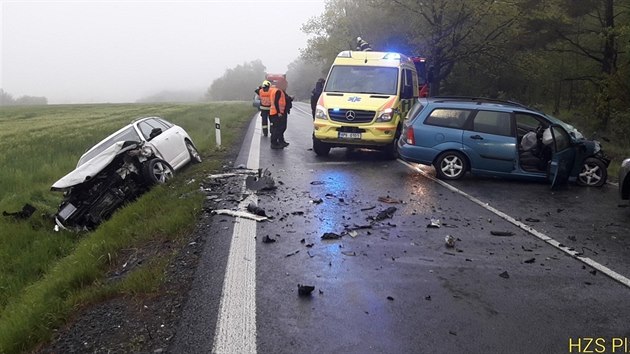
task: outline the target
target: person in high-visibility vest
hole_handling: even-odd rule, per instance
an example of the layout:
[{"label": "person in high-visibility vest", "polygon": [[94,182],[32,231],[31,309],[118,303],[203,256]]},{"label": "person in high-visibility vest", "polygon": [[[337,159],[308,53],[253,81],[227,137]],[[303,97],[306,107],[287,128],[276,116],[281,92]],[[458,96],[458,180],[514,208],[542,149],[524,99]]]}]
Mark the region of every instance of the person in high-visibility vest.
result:
[{"label": "person in high-visibility vest", "polygon": [[270,144],[272,149],[281,149],[286,147],[290,144],[284,140],[283,134],[286,129],[287,120],[286,113],[287,115],[286,109],[287,105],[286,94],[283,90],[272,86],[269,91],[270,92],[271,102],[269,114],[269,120],[271,124],[271,138]]},{"label": "person in high-visibility vest", "polygon": [[271,103],[270,92],[271,85],[270,81],[264,80],[261,86],[254,91],[259,96],[260,100],[260,113],[262,122],[262,126],[263,136],[268,136],[268,120],[270,107]]}]

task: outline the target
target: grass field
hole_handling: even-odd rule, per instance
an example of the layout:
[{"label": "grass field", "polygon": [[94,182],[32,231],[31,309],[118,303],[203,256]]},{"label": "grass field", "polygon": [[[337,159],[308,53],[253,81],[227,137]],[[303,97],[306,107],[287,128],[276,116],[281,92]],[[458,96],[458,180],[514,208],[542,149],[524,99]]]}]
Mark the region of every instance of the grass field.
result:
[{"label": "grass field", "polygon": [[[176,243],[194,227],[203,199],[202,193],[190,193],[198,189],[198,184],[188,182],[221,167],[226,151],[215,147],[214,118],[221,117],[223,147],[241,143],[241,132],[255,111],[250,104],[241,102],[204,104],[125,104],[18,107],[0,107],[0,204],[0,211],[19,211],[26,202],[38,209],[28,220],[17,220],[7,217],[0,217],[0,353],[24,352],[50,337],[53,328],[61,325],[79,306],[123,293],[144,293],[154,291],[159,287],[168,258],[142,267],[120,282],[113,284],[102,282],[109,266],[116,263],[122,250],[149,242],[170,241]],[[161,116],[187,130],[204,158],[204,163],[186,168],[165,186],[158,186],[132,204],[120,210],[110,219],[93,232],[77,234],[65,231],[53,232],[53,216],[62,197],[61,193],[49,191],[51,185],[74,168],[81,154],[106,136],[135,119],[144,116]]]}]

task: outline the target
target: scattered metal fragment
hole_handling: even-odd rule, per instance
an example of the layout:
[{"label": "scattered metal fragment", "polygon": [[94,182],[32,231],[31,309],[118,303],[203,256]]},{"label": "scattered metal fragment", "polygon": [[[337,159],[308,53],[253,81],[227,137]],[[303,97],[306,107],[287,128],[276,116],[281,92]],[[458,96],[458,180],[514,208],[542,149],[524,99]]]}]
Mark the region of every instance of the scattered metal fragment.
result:
[{"label": "scattered metal fragment", "polygon": [[220,209],[218,210],[212,210],[212,214],[222,215],[226,215],[243,218],[249,219],[257,221],[261,221],[268,220],[268,217],[261,216],[257,215],[247,212],[241,211],[237,211],[225,209]]},{"label": "scattered metal fragment", "polygon": [[265,237],[264,235],[262,242],[265,243],[272,243],[276,242],[276,240],[272,238],[267,235]]},{"label": "scattered metal fragment", "polygon": [[342,236],[338,234],[330,232],[325,232],[321,237],[321,239],[325,240],[329,240],[340,239]]},{"label": "scattered metal fragment", "polygon": [[323,199],[322,198],[319,198],[311,200],[311,203],[315,204],[319,204],[323,202]]},{"label": "scattered metal fragment", "polygon": [[293,252],[286,255],[285,257],[290,257],[294,255],[295,255],[301,251],[299,250],[297,250]]},{"label": "scattered metal fragment", "polygon": [[445,243],[446,247],[451,248],[453,248],[455,245],[455,238],[451,235],[446,235],[445,239]]},{"label": "scattered metal fragment", "polygon": [[505,271],[501,273],[500,272],[499,276],[505,279],[508,279],[510,277],[508,272],[506,271]]},{"label": "scattered metal fragment", "polygon": [[262,173],[260,169],[257,176],[247,176],[246,181],[246,188],[258,191],[275,190],[276,188],[274,179],[271,176],[271,174],[266,168]]},{"label": "scattered metal fragment", "polygon": [[375,206],[372,206],[368,207],[359,209],[362,211],[366,211],[371,210],[377,207]]},{"label": "scattered metal fragment", "polygon": [[528,217],[528,218],[525,219],[525,221],[530,222],[540,222],[540,219]]},{"label": "scattered metal fragment", "polygon": [[326,183],[323,181],[313,181],[309,183],[312,185],[322,185]]},{"label": "scattered metal fragment", "polygon": [[357,236],[358,236],[358,232],[353,230],[352,230],[348,232],[348,235],[354,238]]},{"label": "scattered metal fragment", "polygon": [[354,251],[343,251],[341,252],[343,255],[350,256],[356,256],[356,252]]},{"label": "scattered metal fragment", "polygon": [[435,218],[431,218],[430,221],[430,222],[427,226],[427,228],[440,228],[441,224],[440,220]]},{"label": "scattered metal fragment", "polygon": [[310,296],[315,287],[310,285],[304,285],[298,284],[298,295],[301,296]]},{"label": "scattered metal fragment", "polygon": [[514,233],[509,231],[493,231],[495,230],[491,231],[491,235],[498,236],[508,237],[509,236],[514,236]]},{"label": "scattered metal fragment", "polygon": [[397,209],[396,207],[390,207],[378,213],[376,217],[373,218],[374,221],[380,221],[388,218],[392,218]]},{"label": "scattered metal fragment", "polygon": [[267,217],[265,210],[264,210],[253,203],[250,203],[247,207],[247,211],[249,211],[249,212],[259,216]]},{"label": "scattered metal fragment", "polygon": [[393,204],[397,204],[401,203],[401,200],[396,199],[389,196],[384,197],[380,196],[382,197],[378,197],[378,201],[381,202]]},{"label": "scattered metal fragment", "polygon": [[12,217],[17,220],[18,219],[26,219],[32,216],[32,214],[36,211],[35,207],[27,203],[22,207],[22,211],[12,212],[3,211],[3,216],[8,216]]}]

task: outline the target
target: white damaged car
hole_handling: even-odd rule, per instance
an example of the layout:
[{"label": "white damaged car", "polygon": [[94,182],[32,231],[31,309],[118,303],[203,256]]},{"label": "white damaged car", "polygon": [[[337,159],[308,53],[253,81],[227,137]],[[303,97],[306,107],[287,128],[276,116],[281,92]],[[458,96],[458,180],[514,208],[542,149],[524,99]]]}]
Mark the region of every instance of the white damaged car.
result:
[{"label": "white damaged car", "polygon": [[64,197],[55,216],[55,221],[58,227],[75,230],[91,230],[110,217],[116,209],[128,202],[134,200],[149,189],[152,185],[165,182],[172,177],[174,172],[190,162],[199,163],[202,159],[188,133],[182,128],[158,117],[144,117],[136,120],[109,136],[82,155],[75,169],[52,185],[51,190],[64,192]]}]

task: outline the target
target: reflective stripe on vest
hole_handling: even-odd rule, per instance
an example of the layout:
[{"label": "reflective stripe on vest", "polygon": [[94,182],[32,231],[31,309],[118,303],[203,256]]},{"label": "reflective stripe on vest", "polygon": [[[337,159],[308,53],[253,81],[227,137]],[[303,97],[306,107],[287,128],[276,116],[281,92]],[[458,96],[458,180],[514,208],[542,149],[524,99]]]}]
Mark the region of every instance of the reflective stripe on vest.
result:
[{"label": "reflective stripe on vest", "polygon": [[271,88],[268,88],[265,92],[265,88],[261,88],[258,92],[260,99],[261,109],[269,109],[269,108],[271,104],[271,98],[270,96]]},{"label": "reflective stripe on vest", "polygon": [[[285,114],[286,102],[285,95],[283,91],[277,88],[273,87],[269,89],[271,101],[270,111],[270,115],[272,115]],[[280,98],[278,104],[279,108],[275,106],[275,102],[276,92],[280,91]]]}]

